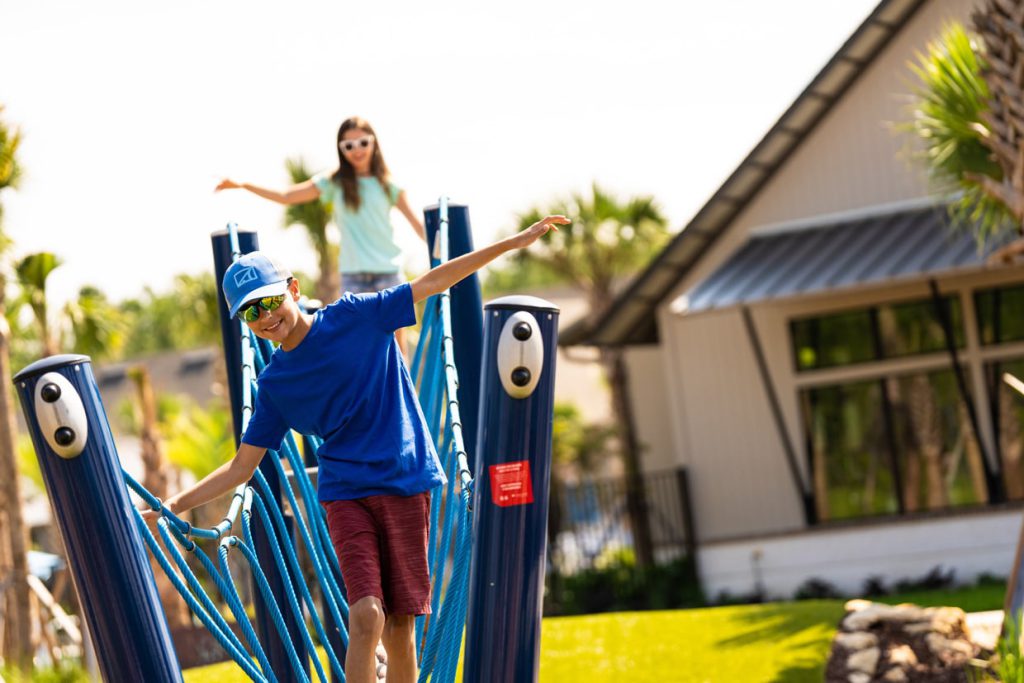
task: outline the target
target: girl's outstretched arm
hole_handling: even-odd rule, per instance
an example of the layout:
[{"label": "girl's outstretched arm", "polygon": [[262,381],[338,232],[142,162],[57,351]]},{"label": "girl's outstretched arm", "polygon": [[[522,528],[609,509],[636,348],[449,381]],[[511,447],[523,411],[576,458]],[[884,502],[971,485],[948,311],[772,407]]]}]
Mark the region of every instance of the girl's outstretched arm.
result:
[{"label": "girl's outstretched arm", "polygon": [[244,189],[263,198],[285,205],[299,204],[309,202],[319,198],[320,193],[311,179],[290,187],[282,192],[265,188],[248,183],[241,183],[225,178],[215,188],[215,192],[231,189]]},{"label": "girl's outstretched arm", "polygon": [[413,300],[417,302],[444,291],[506,252],[527,247],[551,229],[557,230],[557,225],[568,225],[571,221],[563,215],[553,215],[545,218],[519,233],[444,263],[415,279],[411,283]]},{"label": "girl's outstretched arm", "polygon": [[405,191],[404,190],[399,193],[396,205],[399,210],[406,218],[418,236],[426,243],[426,235],[424,227],[418,216],[410,207],[408,203]]}]

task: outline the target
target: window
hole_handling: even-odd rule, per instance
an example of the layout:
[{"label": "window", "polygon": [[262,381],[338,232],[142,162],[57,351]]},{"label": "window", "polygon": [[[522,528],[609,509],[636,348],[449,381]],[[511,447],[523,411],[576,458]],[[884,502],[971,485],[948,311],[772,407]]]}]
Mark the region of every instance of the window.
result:
[{"label": "window", "polygon": [[982,344],[987,345],[1024,340],[1024,286],[1008,288],[998,288],[979,291],[975,293],[975,303],[980,337]]},{"label": "window", "polygon": [[893,442],[897,457],[904,512],[941,509],[962,505],[986,502],[987,495],[983,457],[972,429],[967,409],[957,386],[955,374],[950,368],[933,372],[886,378],[885,385],[891,410],[894,435]]},{"label": "window", "polygon": [[[936,314],[934,303],[930,298],[918,301],[877,306],[839,314],[795,320],[791,322],[791,332],[796,368],[800,371],[828,368],[943,351],[947,347],[943,322]],[[961,307],[958,297],[942,297],[944,312],[952,327],[954,344],[960,349],[965,345]]]},{"label": "window", "polygon": [[899,512],[893,472],[887,451],[879,382],[861,382],[807,390],[802,393],[808,444],[807,452],[811,454],[810,469],[813,479],[818,521],[824,521]]},{"label": "window", "polygon": [[819,521],[941,509],[987,501],[983,462],[952,370],[942,370],[808,389],[801,393],[807,444]]},{"label": "window", "polygon": [[994,362],[986,365],[986,376],[988,383],[994,431],[998,436],[997,446],[1002,466],[1003,482],[1007,499],[1012,500],[1020,500],[1024,499],[1024,436],[1024,396],[1006,383],[1003,378],[1006,373],[1018,379],[1024,380],[1024,359],[1015,359],[1011,361]]}]

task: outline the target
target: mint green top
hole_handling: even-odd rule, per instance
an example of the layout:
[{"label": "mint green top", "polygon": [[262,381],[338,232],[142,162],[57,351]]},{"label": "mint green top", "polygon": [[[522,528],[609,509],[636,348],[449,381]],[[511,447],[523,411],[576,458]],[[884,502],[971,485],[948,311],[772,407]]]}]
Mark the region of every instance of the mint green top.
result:
[{"label": "mint green top", "polygon": [[361,206],[354,212],[345,204],[341,187],[331,179],[331,171],[315,175],[312,180],[320,193],[320,202],[332,205],[334,221],[340,231],[340,273],[361,273],[394,274],[399,272],[401,261],[401,250],[395,240],[393,226],[390,219],[390,209],[396,205],[401,189],[390,181],[386,192],[375,176],[357,178]]}]

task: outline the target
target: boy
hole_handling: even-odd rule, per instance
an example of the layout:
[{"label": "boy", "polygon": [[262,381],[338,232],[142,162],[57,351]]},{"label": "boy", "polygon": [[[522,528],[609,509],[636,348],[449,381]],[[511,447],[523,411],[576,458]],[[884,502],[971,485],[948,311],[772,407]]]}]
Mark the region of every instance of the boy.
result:
[{"label": "boy", "polygon": [[[549,230],[570,223],[564,216],[548,216],[520,233],[440,265],[412,281],[374,294],[347,295],[313,315],[302,312],[296,304],[299,294],[298,282],[259,251],[247,254],[225,271],[223,289],[232,317],[239,315],[256,335],[280,345],[260,377],[253,414],[234,458],[187,490],[169,498],[163,505],[177,515],[230,491],[250,479],[267,449],[278,449],[289,429],[323,438],[319,451],[318,498],[327,511],[329,532],[338,555],[350,605],[346,678],[352,683],[375,682],[376,644],[382,641],[388,656],[388,681],[413,683],[417,678],[414,625],[416,615],[429,613],[430,591],[427,558],[430,490],[446,481],[393,332],[415,323],[414,304],[451,287],[505,252],[529,246]],[[146,519],[156,519],[159,513],[148,511]]]}]

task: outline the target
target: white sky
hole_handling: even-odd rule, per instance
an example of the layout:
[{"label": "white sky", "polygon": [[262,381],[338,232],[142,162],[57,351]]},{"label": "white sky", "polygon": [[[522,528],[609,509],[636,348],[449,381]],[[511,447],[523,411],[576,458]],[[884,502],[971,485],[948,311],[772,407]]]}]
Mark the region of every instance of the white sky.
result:
[{"label": "white sky", "polygon": [[[300,155],[316,170],[334,166],[336,126],[350,114],[365,116],[375,127],[393,174],[416,208],[432,203],[443,193],[469,206],[477,245],[514,226],[516,213],[597,182],[617,194],[654,194],[676,230],[684,225],[872,9],[877,0],[717,0],[713,2],[526,0],[498,4],[477,2],[281,3],[228,1],[160,3],[158,10],[138,2],[0,2],[0,104],[6,105],[4,120],[25,134],[20,156],[25,175],[20,190],[3,192],[5,230],[15,241],[15,255],[53,250],[66,262],[49,280],[54,305],[74,296],[82,284],[95,284],[115,299],[141,294],[144,286],[165,289],[175,274],[213,268],[208,234],[231,221],[259,230],[260,244],[296,269],[315,272],[315,258],[301,229],[282,230],[282,207],[241,191],[212,194],[220,176],[284,188],[284,158]],[[403,218],[395,215],[400,232],[413,243]],[[409,261],[413,270],[426,264],[419,253]]]}]

